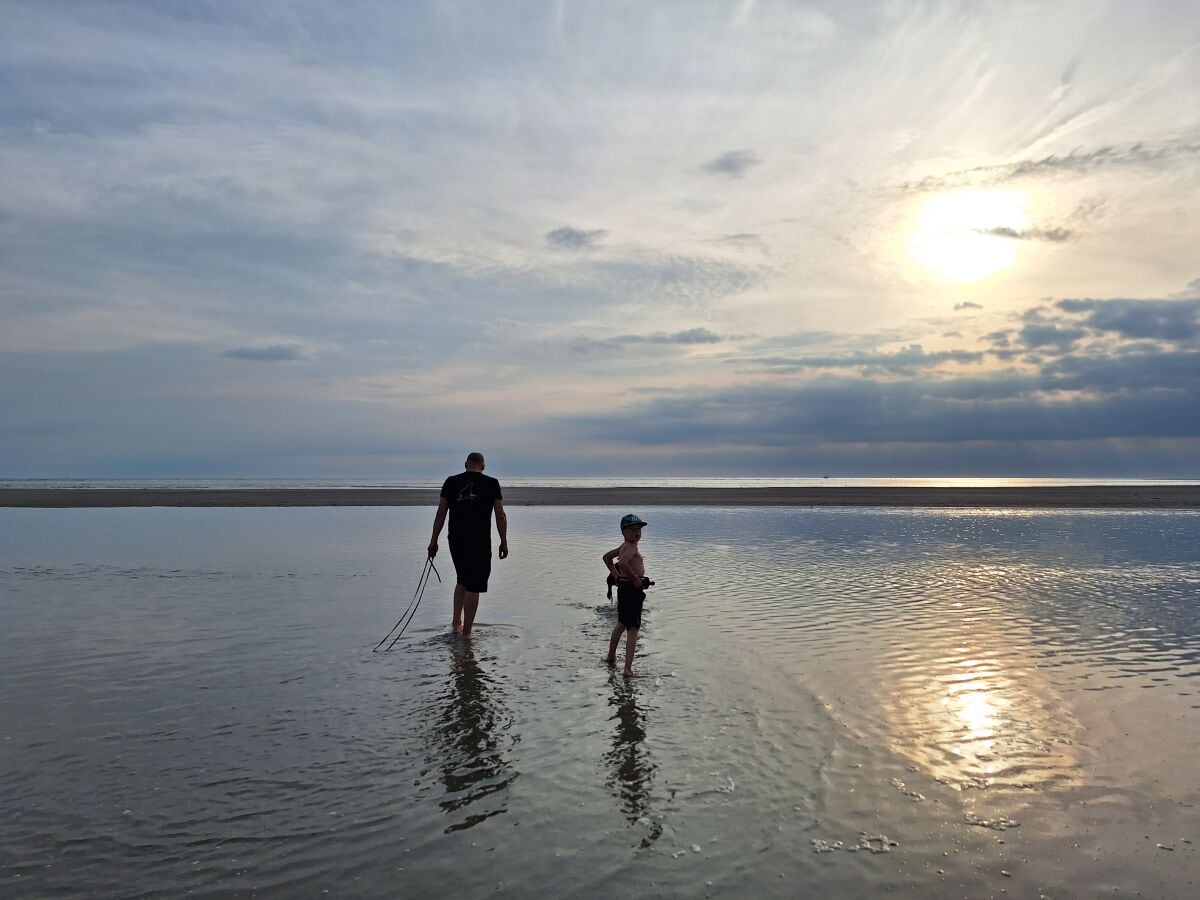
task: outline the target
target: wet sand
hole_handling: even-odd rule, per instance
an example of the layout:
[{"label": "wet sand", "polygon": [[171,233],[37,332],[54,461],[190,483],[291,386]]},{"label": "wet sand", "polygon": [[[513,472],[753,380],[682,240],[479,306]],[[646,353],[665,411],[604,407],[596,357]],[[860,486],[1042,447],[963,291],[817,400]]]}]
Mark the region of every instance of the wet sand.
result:
[{"label": "wet sand", "polygon": [[[716,488],[646,487],[568,488],[556,487],[505,487],[505,504],[512,506],[603,506],[626,507],[676,506],[719,507],[775,506],[794,507],[874,507],[1112,509],[1200,509],[1200,485],[1073,486],[1041,487],[792,487]],[[51,508],[205,507],[432,506],[438,501],[436,488],[267,489],[63,489],[19,488],[0,490],[0,507]]]}]

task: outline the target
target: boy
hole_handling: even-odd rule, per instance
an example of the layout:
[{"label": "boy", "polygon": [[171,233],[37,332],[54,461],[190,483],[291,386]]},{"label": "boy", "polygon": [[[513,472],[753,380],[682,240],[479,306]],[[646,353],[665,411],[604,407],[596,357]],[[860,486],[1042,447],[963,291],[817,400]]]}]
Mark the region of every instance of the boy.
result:
[{"label": "boy", "polygon": [[653,584],[645,575],[645,564],[638,546],[643,528],[648,524],[634,514],[627,514],[621,520],[620,526],[625,541],[618,547],[604,554],[603,560],[618,588],[618,623],[612,631],[606,662],[611,666],[616,665],[616,652],[623,632],[628,632],[623,677],[634,677],[633,664],[645,592],[645,588]]}]

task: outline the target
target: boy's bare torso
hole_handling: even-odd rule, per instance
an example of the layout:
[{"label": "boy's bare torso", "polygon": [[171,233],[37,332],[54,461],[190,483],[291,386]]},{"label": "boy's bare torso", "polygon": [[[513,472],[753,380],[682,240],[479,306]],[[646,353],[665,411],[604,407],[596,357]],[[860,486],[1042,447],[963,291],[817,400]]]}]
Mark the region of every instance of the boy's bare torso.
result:
[{"label": "boy's bare torso", "polygon": [[638,548],[638,543],[631,541],[626,541],[620,547],[618,553],[618,560],[620,577],[640,587],[642,579],[645,575],[645,566],[643,557]]}]

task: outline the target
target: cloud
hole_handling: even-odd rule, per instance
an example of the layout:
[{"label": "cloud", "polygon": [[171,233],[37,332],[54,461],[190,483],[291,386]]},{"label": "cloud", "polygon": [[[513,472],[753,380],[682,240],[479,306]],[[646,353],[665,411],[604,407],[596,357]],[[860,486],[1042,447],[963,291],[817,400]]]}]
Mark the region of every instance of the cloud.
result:
[{"label": "cloud", "polygon": [[671,333],[659,332],[644,335],[636,334],[625,334],[602,339],[581,338],[571,343],[571,348],[584,353],[596,350],[609,350],[618,349],[634,344],[679,345],[683,346],[720,343],[728,339],[702,327],[698,327]]},{"label": "cloud", "polygon": [[1055,324],[1029,323],[1020,329],[1018,336],[1022,344],[1029,349],[1038,349],[1044,347],[1053,347],[1062,352],[1068,350],[1087,334],[1086,330],[1078,328],[1061,328]]},{"label": "cloud", "polygon": [[[1029,441],[1078,441],[1118,438],[1200,438],[1200,392],[1167,390],[1121,391],[1063,398],[1045,392],[1054,385],[1035,378],[1001,374],[987,377],[948,380],[914,379],[895,381],[837,378],[796,385],[758,384],[720,390],[697,389],[647,400],[632,409],[564,420],[563,426],[598,440],[628,440],[648,446],[695,448],[741,445],[746,448],[801,447],[811,444],[930,444]],[[613,430],[637,421],[641,427]]]},{"label": "cloud", "polygon": [[1200,397],[1200,350],[1163,351],[1144,351],[1119,355],[1104,354],[1062,356],[1048,363],[1043,370],[1043,376],[1058,389],[1085,392],[1096,394],[1133,391],[1159,393],[1166,391],[1184,392]]},{"label": "cloud", "polygon": [[1095,330],[1115,333],[1129,339],[1155,339],[1171,341],[1188,341],[1200,336],[1200,300],[1191,300],[1065,299],[1055,305],[1068,314],[1083,315],[1082,324]]},{"label": "cloud", "polygon": [[752,248],[764,254],[769,254],[769,246],[759,233],[736,233],[734,234],[727,234],[713,240],[713,243],[722,244],[739,248]]},{"label": "cloud", "polygon": [[958,311],[970,309],[983,309],[983,305],[970,301],[956,302],[953,307],[954,311]]},{"label": "cloud", "polygon": [[[49,4],[23,0],[5,5],[5,99],[0,115],[0,352],[0,408],[0,429],[14,422],[34,434],[69,433],[90,420],[86,439],[0,445],[0,460],[34,473],[57,453],[78,473],[129,462],[140,445],[156,447],[158,472],[193,458],[195,471],[354,471],[329,460],[389,453],[388,471],[423,470],[403,423],[417,417],[452,446],[512,421],[512,459],[568,460],[581,443],[527,437],[586,397],[611,405],[671,389],[699,401],[740,383],[750,404],[771,384],[820,382],[827,392],[794,391],[791,402],[812,404],[812,440],[854,433],[838,401],[967,405],[1109,384],[1105,370],[1162,393],[1186,382],[1189,360],[1152,347],[1173,336],[1179,353],[1192,325],[1166,310],[1050,307],[1042,321],[1006,319],[1007,312],[1040,294],[1134,296],[1148,270],[1184,283],[1193,276],[1195,184],[1157,172],[1189,172],[1200,139],[1178,110],[1197,107],[1189,36],[1165,17],[1143,17],[1126,53],[1085,59],[1086,75],[1056,110],[1044,94],[1077,79],[1066,65],[1087,47],[1110,46],[1121,22],[1044,9],[1050,45],[1033,47],[1002,8],[956,13],[850,5],[822,24],[790,3],[742,3],[711,20],[677,4],[612,11],[601,5],[485,5],[464,18],[449,4],[375,4],[348,18],[309,4],[285,27],[232,0],[165,8],[143,4]],[[908,280],[891,226],[914,205],[891,189],[898,170],[977,181],[1106,173],[1103,185],[1059,184],[1038,197],[1037,224],[1089,235],[1089,264],[1059,252],[970,289]],[[631,366],[574,355],[565,344],[579,334]],[[956,296],[977,299],[956,309],[966,339],[937,337]],[[997,237],[1067,250],[1045,227]],[[126,354],[120,391],[96,364],[101,354]],[[858,458],[889,467],[891,451],[864,444]],[[856,61],[892,59],[886,85]],[[659,472],[686,456],[665,442]],[[1140,136],[1173,135],[1191,143],[1135,143]],[[719,444],[736,472],[742,445]],[[975,333],[1004,327],[1008,347]],[[982,64],[966,95],[952,86]],[[1134,105],[1118,93],[1146,78]],[[612,471],[601,454],[577,467]],[[1154,388],[1154,359],[1172,368]],[[197,433],[218,434],[201,458]],[[112,435],[99,457],[92,436]],[[1035,148],[981,156],[982,148]],[[616,461],[631,448],[607,443]],[[1011,365],[1010,379],[986,372]]]},{"label": "cloud", "polygon": [[1017,229],[1001,226],[987,229],[977,229],[977,233],[993,236],[1019,240],[1047,241],[1056,243],[1070,241],[1074,236],[1074,232],[1064,228],[1053,228],[1043,229],[1039,228]]},{"label": "cloud", "polygon": [[1013,332],[1010,330],[998,330],[983,335],[983,339],[989,342],[995,347],[1002,347],[1006,348],[1011,346],[1011,336]]},{"label": "cloud", "polygon": [[704,164],[701,168],[705,173],[736,178],[741,178],[750,168],[761,163],[761,159],[750,150],[735,150],[726,152]]},{"label": "cloud", "polygon": [[608,236],[608,231],[604,229],[579,229],[568,226],[562,226],[546,233],[545,237],[547,245],[554,249],[576,250],[581,249],[591,249]]},{"label": "cloud", "polygon": [[[772,376],[762,380],[743,367],[741,384],[685,387],[644,392],[635,404],[611,412],[563,418],[557,426],[602,442],[615,440],[614,424],[643,423],[620,438],[639,445],[654,458],[683,453],[693,459],[726,453],[735,446],[746,460],[819,459],[836,471],[839,460],[874,460],[875,471],[895,471],[895,460],[907,459],[921,471],[921,459],[971,459],[967,471],[1002,470],[1018,457],[1026,468],[1044,452],[1062,472],[1133,470],[1142,476],[1152,471],[1145,455],[1132,465],[1122,455],[1155,447],[1153,467],[1181,478],[1195,470],[1190,460],[1200,440],[1200,350],[1190,345],[1164,350],[1157,340],[1186,341],[1200,335],[1200,301],[1072,300],[1034,307],[1015,317],[1020,327],[985,334],[992,351],[926,350],[917,343],[894,352],[858,351],[838,355],[772,356],[728,360],[733,365],[755,364]],[[943,364],[976,365],[992,357],[1021,363],[1003,370],[976,369],[967,375],[946,373]],[[1085,343],[1087,337],[1116,336],[1118,341]]]},{"label": "cloud", "polygon": [[914,344],[893,353],[885,353],[858,351],[844,356],[804,357],[765,357],[753,359],[749,362],[772,369],[781,370],[859,368],[868,374],[911,374],[921,371],[935,368],[946,363],[971,364],[982,362],[983,352],[954,350],[926,352],[921,345]]},{"label": "cloud", "polygon": [[1143,167],[1165,167],[1178,163],[1191,164],[1200,154],[1200,145],[1178,141],[1168,141],[1156,145],[1140,142],[1121,146],[1107,145],[1088,151],[1073,151],[1064,155],[1050,155],[1037,159],[1020,161],[1008,164],[981,166],[956,171],[939,176],[931,176],[902,186],[907,190],[921,192],[984,184],[997,184],[1024,178],[1035,178],[1066,174],[1083,175],[1101,169]]},{"label": "cloud", "polygon": [[261,347],[242,347],[229,350],[222,354],[222,356],[241,360],[270,362],[298,360],[304,358],[300,348],[294,345],[285,345],[281,344]]}]

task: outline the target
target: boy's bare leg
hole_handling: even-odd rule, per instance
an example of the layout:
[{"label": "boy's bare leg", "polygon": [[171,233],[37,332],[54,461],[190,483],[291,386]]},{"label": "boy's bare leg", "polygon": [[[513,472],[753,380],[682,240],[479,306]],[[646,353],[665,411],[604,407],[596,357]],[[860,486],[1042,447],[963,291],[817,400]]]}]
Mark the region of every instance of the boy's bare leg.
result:
[{"label": "boy's bare leg", "polygon": [[630,628],[627,632],[625,663],[623,674],[626,677],[633,677],[637,674],[633,671],[633,663],[638,635],[638,629]]},{"label": "boy's bare leg", "polygon": [[611,634],[606,662],[610,665],[616,665],[616,653],[622,633],[625,631],[625,626],[619,623],[614,628]]},{"label": "boy's bare leg", "polygon": [[461,633],[464,636],[470,636],[477,610],[479,601],[479,592],[468,591],[464,589],[462,593],[463,594],[462,607],[462,617],[463,621]]}]

